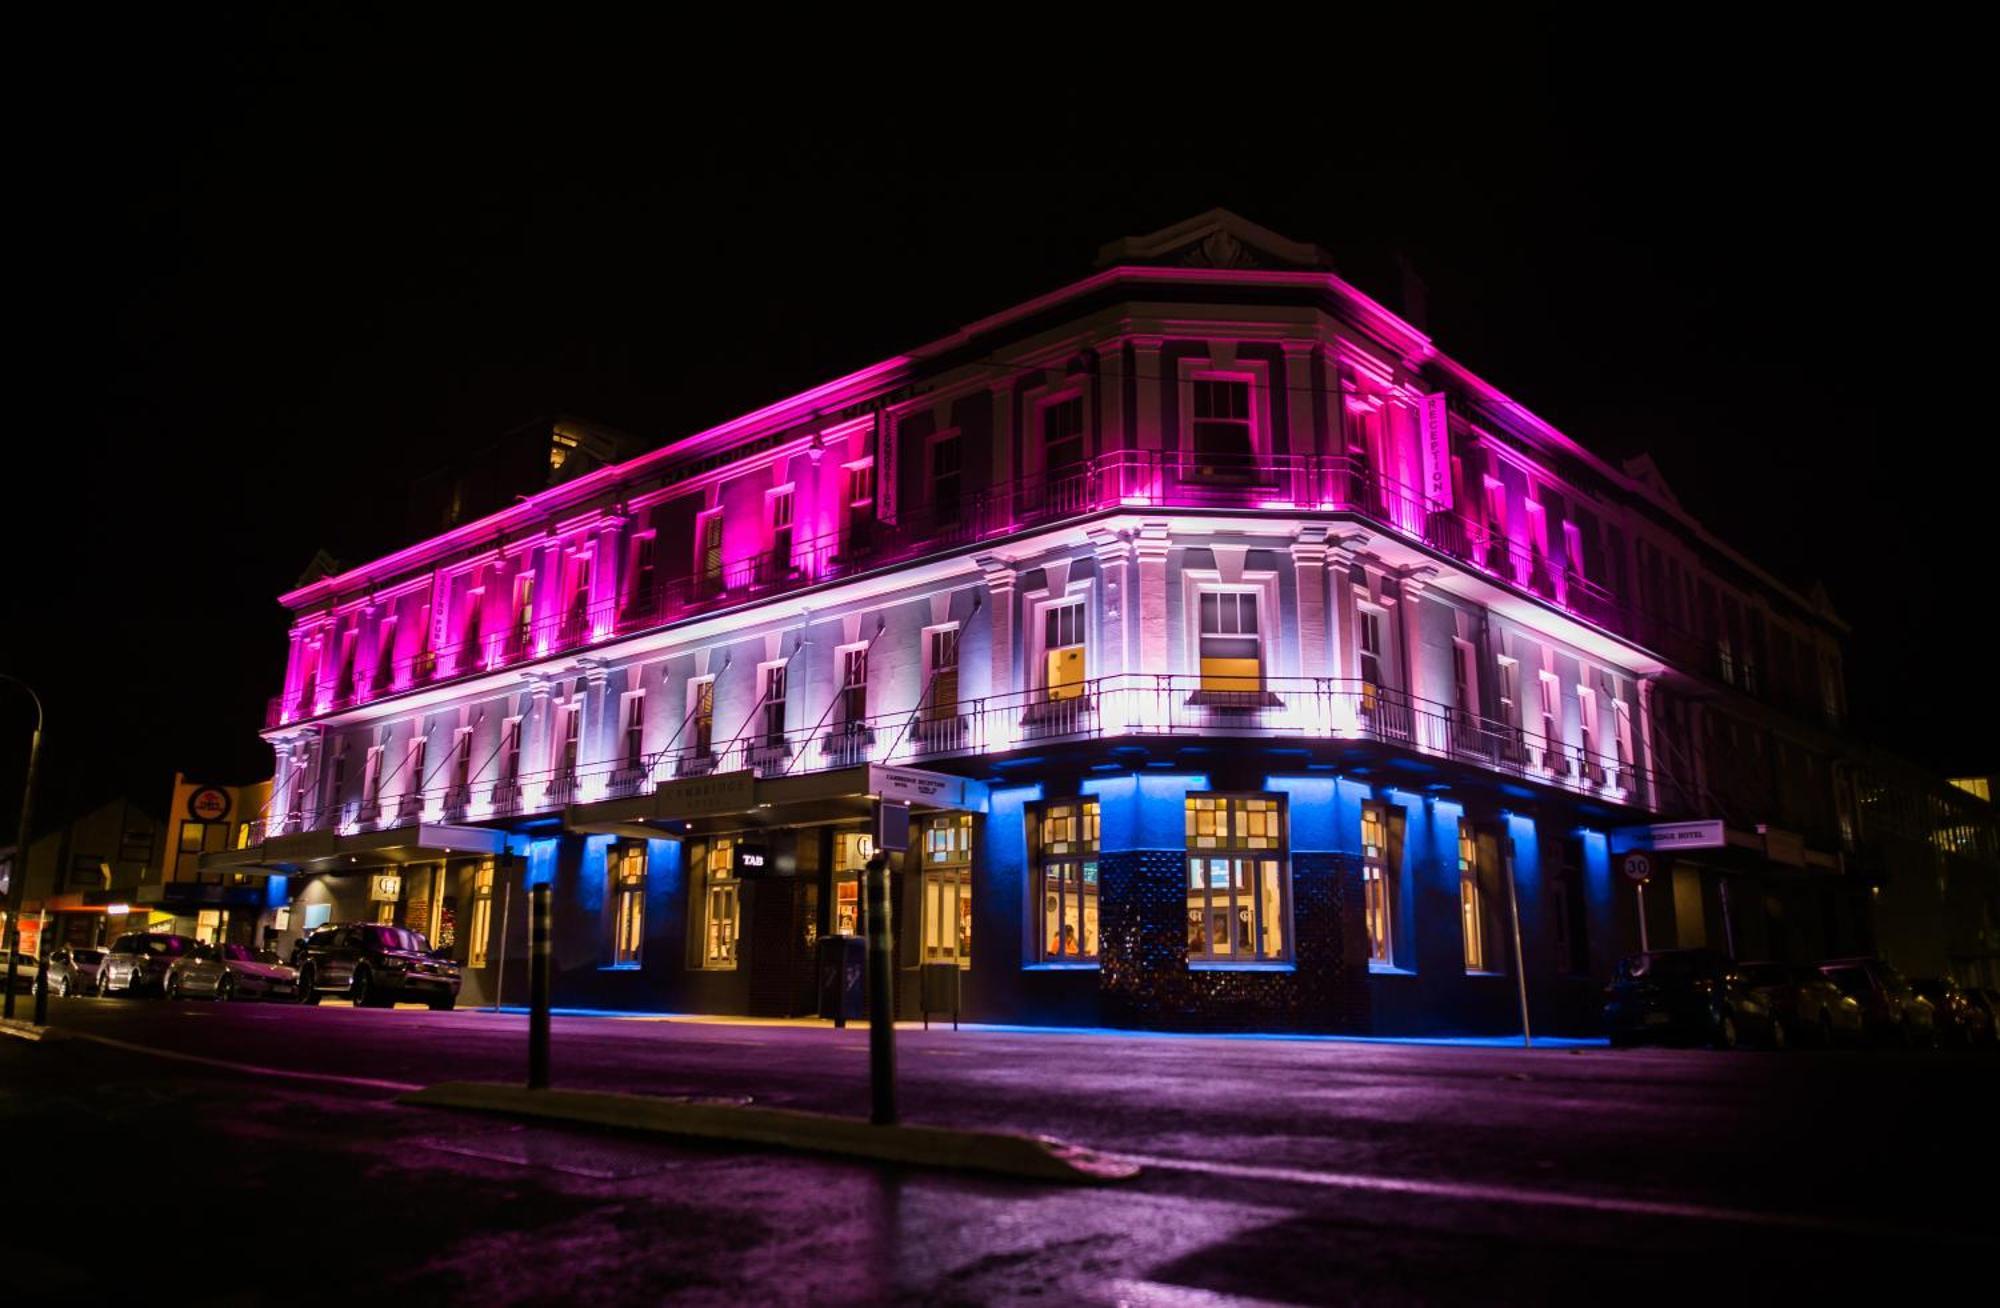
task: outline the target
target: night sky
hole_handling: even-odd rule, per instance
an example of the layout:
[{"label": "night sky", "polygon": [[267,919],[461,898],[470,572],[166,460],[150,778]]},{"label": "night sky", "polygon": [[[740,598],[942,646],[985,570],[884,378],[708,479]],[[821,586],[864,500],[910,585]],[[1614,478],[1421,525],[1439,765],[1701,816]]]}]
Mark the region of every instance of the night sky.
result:
[{"label": "night sky", "polygon": [[[1991,604],[1996,440],[1976,401],[1992,272],[1979,109],[1948,35],[1724,27],[1608,32],[1560,15],[1383,41],[1342,24],[1224,40],[1191,30],[1161,50],[1044,41],[1014,53],[983,37],[927,49],[773,49],[778,21],[745,47],[628,33],[419,32],[346,18],[274,19],[251,11],[52,33],[34,58],[45,84],[11,207],[35,211],[36,239],[16,247],[44,307],[46,361],[16,383],[48,415],[17,436],[3,500],[15,580],[0,616],[0,666],[42,689],[51,715],[38,829],[119,793],[159,808],[175,768],[230,781],[268,775],[261,706],[279,687],[287,621],[275,601],[322,546],[351,564],[398,543],[408,480],[533,418],[572,412],[663,442],[866,364],[1088,272],[1098,245],[1220,206],[1329,251],[1350,281],[1400,307],[1399,256],[1420,273],[1439,345],[1607,458],[1650,450],[1690,512],[1800,589],[1820,578],[1854,631],[1848,675],[1858,734],[1947,770],[2000,769],[2000,700],[1969,614]],[[0,688],[0,844],[10,839],[28,716]]]}]

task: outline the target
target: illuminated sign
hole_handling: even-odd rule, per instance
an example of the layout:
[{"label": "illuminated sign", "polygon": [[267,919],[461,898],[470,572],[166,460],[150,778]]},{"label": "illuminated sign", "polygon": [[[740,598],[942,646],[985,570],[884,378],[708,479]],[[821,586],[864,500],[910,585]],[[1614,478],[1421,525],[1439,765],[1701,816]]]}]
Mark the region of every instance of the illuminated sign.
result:
[{"label": "illuminated sign", "polygon": [[1611,843],[1614,851],[1633,849],[1665,850],[1674,849],[1722,848],[1727,843],[1722,820],[1702,820],[1624,828],[1612,832]]},{"label": "illuminated sign", "polygon": [[1421,468],[1425,496],[1432,504],[1449,509],[1453,504],[1448,421],[1448,401],[1446,393],[1439,392],[1425,396],[1421,409]]},{"label": "illuminated sign", "polygon": [[227,791],[215,786],[203,786],[195,789],[188,799],[188,812],[191,818],[204,822],[219,821],[227,817],[232,807],[232,801]]},{"label": "illuminated sign", "polygon": [[777,868],[766,845],[738,842],[735,847],[735,874],[740,877],[751,878],[773,874]]},{"label": "illuminated sign", "polygon": [[130,905],[126,903],[113,903],[106,906],[105,911],[107,915],[113,915],[122,916],[131,913]]},{"label": "illuminated sign", "polygon": [[370,877],[370,902],[394,902],[400,899],[402,879],[400,875],[382,874]]}]

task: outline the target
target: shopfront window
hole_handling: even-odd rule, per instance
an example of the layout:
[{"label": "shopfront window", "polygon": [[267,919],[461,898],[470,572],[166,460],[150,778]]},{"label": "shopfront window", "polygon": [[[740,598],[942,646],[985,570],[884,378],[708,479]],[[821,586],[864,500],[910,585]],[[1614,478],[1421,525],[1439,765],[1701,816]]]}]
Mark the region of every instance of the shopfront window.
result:
[{"label": "shopfront window", "polygon": [[1288,863],[1284,849],[1282,801],[1278,797],[1190,794],[1186,800],[1188,958],[1193,962],[1280,962],[1288,957]]},{"label": "shopfront window", "polygon": [[1461,922],[1466,972],[1483,972],[1491,970],[1487,923],[1487,908],[1485,892],[1481,881],[1478,842],[1471,824],[1460,820],[1458,836],[1458,857],[1461,899]]},{"label": "shopfront window", "polygon": [[719,837],[703,842],[695,842],[695,881],[700,899],[699,923],[700,935],[698,967],[717,969],[736,967],[739,926],[739,888],[735,875],[733,837]]},{"label": "shopfront window", "polygon": [[1098,800],[1087,799],[1047,804],[1039,812],[1035,825],[1038,895],[1041,906],[1040,942],[1043,962],[1095,962],[1099,953],[1099,884],[1100,810]]},{"label": "shopfront window", "polygon": [[921,878],[923,959],[925,963],[956,962],[961,968],[970,966],[971,902],[971,814],[953,813],[927,819],[923,825]]},{"label": "shopfront window", "polygon": [[492,859],[481,861],[474,873],[471,931],[469,944],[468,965],[475,968],[487,966],[491,938],[495,867]]},{"label": "shopfront window", "polygon": [[619,967],[636,967],[640,965],[643,936],[647,861],[647,847],[642,843],[626,843],[614,848],[612,862],[613,891],[613,937],[612,964]]},{"label": "shopfront window", "polygon": [[1383,806],[1370,803],[1362,806],[1362,847],[1365,914],[1371,963],[1387,966],[1393,964],[1392,914],[1387,866],[1387,821]]},{"label": "shopfront window", "polygon": [[843,831],[835,833],[834,884],[834,900],[832,920],[832,933],[838,935],[859,935],[861,930],[861,888],[866,862],[873,852],[872,838],[865,832]]}]

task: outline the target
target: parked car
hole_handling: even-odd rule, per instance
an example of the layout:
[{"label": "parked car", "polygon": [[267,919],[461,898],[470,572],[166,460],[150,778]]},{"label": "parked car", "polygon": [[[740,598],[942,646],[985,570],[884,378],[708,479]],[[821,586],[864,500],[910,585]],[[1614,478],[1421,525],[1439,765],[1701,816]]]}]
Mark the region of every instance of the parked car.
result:
[{"label": "parked car", "polygon": [[375,924],[345,924],[320,927],[304,940],[299,955],[299,983],[302,1002],[315,1005],[325,995],[347,996],[358,1007],[388,1007],[401,1000],[425,1003],[435,1011],[453,1009],[462,982],[459,965],[431,949],[423,934],[399,927]]},{"label": "parked car", "polygon": [[1862,1007],[1817,969],[1772,962],[1744,962],[1736,965],[1748,985],[1769,1007],[1777,1031],[1785,1038],[1830,1047],[1838,1043],[1859,1044],[1865,1037],[1865,1022]]},{"label": "parked car", "polygon": [[98,974],[98,994],[105,996],[121,991],[128,994],[138,994],[147,991],[163,993],[165,975],[174,961],[191,952],[195,944],[191,938],[169,933],[133,933],[118,937],[101,963]]},{"label": "parked car", "polygon": [[1935,1013],[1932,1004],[1913,991],[1901,975],[1884,960],[1869,958],[1824,961],[1819,970],[1861,1006],[1868,1038],[1875,1043],[1901,1045],[1905,1047],[1931,1047],[1936,1041]]},{"label": "parked car", "polygon": [[1727,1049],[1752,1039],[1778,1046],[1787,1037],[1781,1022],[1774,1023],[1770,1006],[1726,957],[1711,950],[1687,949],[1632,954],[1619,962],[1613,982],[1607,987],[1604,1020],[1613,1045],[1621,1047],[1646,1041],[1708,1044]]},{"label": "parked car", "polygon": [[98,972],[107,952],[101,948],[65,945],[57,949],[51,957],[48,974],[48,983],[51,993],[60,996],[92,993],[96,990]]},{"label": "parked car", "polygon": [[[14,962],[9,979],[9,985],[15,990],[29,993],[33,992],[39,964],[36,957],[22,952]],[[5,966],[5,953],[0,951],[0,966]]]},{"label": "parked car", "polygon": [[1982,1047],[1994,1042],[1993,1018],[1984,1005],[1948,977],[1913,979],[1910,987],[1933,1006],[1939,1043],[1965,1048]]},{"label": "parked car", "polygon": [[167,998],[203,996],[217,1000],[259,997],[294,999],[298,994],[298,972],[280,963],[274,951],[255,951],[242,944],[201,945],[169,966],[164,983]]}]

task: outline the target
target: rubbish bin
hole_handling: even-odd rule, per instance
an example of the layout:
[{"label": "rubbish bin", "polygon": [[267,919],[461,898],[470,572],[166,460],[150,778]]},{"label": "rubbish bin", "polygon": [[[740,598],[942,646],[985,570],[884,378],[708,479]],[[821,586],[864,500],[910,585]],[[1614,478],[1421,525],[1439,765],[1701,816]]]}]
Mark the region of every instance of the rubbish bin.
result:
[{"label": "rubbish bin", "polygon": [[848,1019],[860,1019],[866,1016],[865,987],[866,941],[858,936],[833,935],[820,938],[817,948],[817,1015],[843,1026]]},{"label": "rubbish bin", "polygon": [[926,1030],[932,1013],[949,1014],[955,1030],[958,1025],[962,968],[955,962],[923,963],[920,972],[921,1006]]}]

